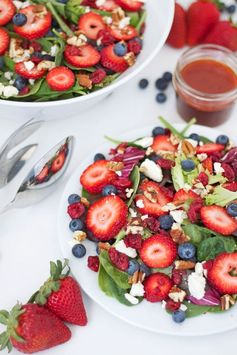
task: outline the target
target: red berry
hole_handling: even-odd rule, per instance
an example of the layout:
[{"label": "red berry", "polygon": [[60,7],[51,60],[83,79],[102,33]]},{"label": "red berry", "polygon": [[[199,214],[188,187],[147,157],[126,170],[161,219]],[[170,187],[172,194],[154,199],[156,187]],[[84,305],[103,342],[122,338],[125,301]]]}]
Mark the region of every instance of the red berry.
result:
[{"label": "red berry", "polygon": [[172,272],[172,277],[171,277],[173,282],[176,286],[180,285],[182,282],[183,273],[182,270],[173,269]]},{"label": "red berry", "polygon": [[106,72],[102,69],[97,69],[97,70],[93,72],[90,76],[90,80],[91,80],[93,84],[98,84],[102,82],[105,78],[106,76]]},{"label": "red berry", "polygon": [[222,163],[221,166],[224,170],[223,175],[227,178],[228,182],[233,182],[235,179],[235,173],[233,169],[230,165],[226,163]]},{"label": "red berry", "polygon": [[237,182],[235,181],[234,181],[230,183],[225,183],[223,186],[224,188],[230,191],[236,192],[237,190]]},{"label": "red berry", "polygon": [[46,81],[51,89],[51,90],[60,91],[66,91],[73,87],[73,86],[75,82],[75,76],[72,70],[64,66],[59,66],[50,70],[46,77]]},{"label": "red berry", "polygon": [[125,271],[128,269],[129,265],[129,260],[128,256],[122,253],[117,251],[114,247],[111,247],[108,252],[108,253],[110,260],[114,266],[116,266],[119,270],[124,271]]},{"label": "red berry", "polygon": [[92,271],[97,272],[98,272],[99,268],[99,260],[98,256],[89,256],[87,261],[88,269],[89,267]]},{"label": "red berry", "polygon": [[28,93],[30,90],[31,89],[27,86],[24,87],[24,88],[20,90],[19,95],[24,95],[28,94]]},{"label": "red berry", "polygon": [[175,11],[173,23],[167,40],[167,43],[171,46],[175,48],[181,48],[185,46],[187,38],[187,28],[186,13],[182,6],[180,4],[176,3],[175,4]]},{"label": "red berry", "polygon": [[158,232],[160,229],[160,223],[157,218],[153,217],[149,217],[147,218],[143,221],[144,228],[145,227],[146,229],[146,227],[150,229],[153,232]]},{"label": "red berry", "polygon": [[33,48],[35,52],[40,52],[42,51],[42,47],[41,44],[36,41],[30,41],[32,42],[28,42],[28,46]]},{"label": "red berry", "polygon": [[128,42],[128,50],[129,52],[133,52],[136,56],[137,55],[141,52],[142,48],[141,40],[135,39],[133,39]]},{"label": "red berry", "polygon": [[207,143],[201,146],[198,146],[196,149],[196,153],[199,154],[200,154],[204,153],[208,155],[212,155],[214,153],[220,152],[224,150],[225,148],[225,146],[217,143]]},{"label": "red berry", "polygon": [[66,45],[64,53],[65,60],[70,64],[76,67],[80,68],[84,68],[93,66],[97,64],[100,60],[100,54],[92,45],[88,44],[87,44],[80,47],[70,46],[72,45]]},{"label": "red berry", "polygon": [[211,30],[207,35],[203,42],[204,43],[210,43],[220,45],[230,49],[230,50],[235,51],[237,50],[237,29],[235,25],[230,21],[219,21]]},{"label": "red berry", "polygon": [[93,40],[96,40],[99,32],[102,30],[104,30],[106,26],[102,16],[94,12],[89,12],[84,14],[79,17],[78,26],[79,30],[83,31],[87,37]]},{"label": "red berry", "polygon": [[[5,53],[9,46],[10,40],[9,34],[8,33],[4,28],[0,28],[0,55],[3,55]],[[0,13],[1,15],[1,11]]]},{"label": "red berry", "polygon": [[1,0],[0,3],[0,26],[4,26],[5,25],[9,22],[10,22],[16,11],[15,5],[14,4],[12,0]]},{"label": "red berry", "polygon": [[165,307],[167,311],[169,311],[173,312],[179,309],[181,305],[181,303],[180,302],[176,302],[171,299],[168,299],[166,302],[166,303]]},{"label": "red berry", "polygon": [[56,173],[62,168],[64,164],[66,159],[66,155],[64,150],[61,150],[56,156],[53,161],[51,167],[51,172],[55,174]]},{"label": "red berry", "polygon": [[207,174],[203,172],[201,172],[198,176],[198,178],[197,178],[203,185],[204,186],[208,185],[208,183],[209,179]]},{"label": "red berry", "polygon": [[171,170],[171,168],[175,165],[174,161],[173,161],[169,159],[167,159],[162,158],[158,160],[157,163],[160,167],[164,169]]},{"label": "red berry", "polygon": [[108,30],[109,29],[103,29],[98,32],[97,39],[99,39],[100,40],[102,45],[105,46],[107,46],[114,43],[115,41],[115,39]]},{"label": "red berry", "polygon": [[127,26],[121,29],[117,27],[110,27],[109,30],[111,34],[116,40],[121,41],[127,41],[134,38],[138,36],[138,33],[134,26],[127,25]]},{"label": "red berry", "polygon": [[128,64],[124,58],[124,57],[117,56],[114,51],[114,45],[110,45],[102,49],[101,54],[101,64],[106,68],[111,70],[115,72],[123,72],[128,68]]},{"label": "red berry", "polygon": [[229,215],[226,210],[225,208],[216,205],[213,205],[209,206],[203,206],[200,211],[201,215],[202,223],[203,221],[204,226],[216,232],[227,236],[230,235],[237,230],[237,220]]},{"label": "red berry", "polygon": [[136,12],[137,11],[141,10],[142,6],[143,6],[143,2],[142,1],[130,0],[116,0],[116,2],[120,7],[126,11]]},{"label": "red berry", "polygon": [[177,148],[177,145],[173,145],[170,140],[169,136],[165,135],[160,135],[155,137],[153,143],[151,147],[156,154],[159,154],[161,151],[176,152]]},{"label": "red berry", "polygon": [[201,198],[197,198],[196,200],[192,201],[187,212],[188,217],[191,222],[194,223],[199,219],[199,214],[202,207],[203,206],[203,202]]},{"label": "red berry", "polygon": [[124,238],[124,242],[127,247],[130,247],[138,250],[141,249],[142,245],[142,236],[139,234],[129,234]]},{"label": "red berry", "polygon": [[20,62],[15,64],[15,72],[19,75],[24,77],[28,79],[36,79],[34,80],[41,78],[45,75],[46,71],[45,69],[38,69],[36,65],[30,70],[29,71],[25,65],[25,62]]},{"label": "red berry", "polygon": [[145,294],[144,297],[150,302],[159,302],[163,300],[167,299],[169,292],[173,285],[172,280],[166,275],[162,273],[158,272],[152,274],[145,278],[144,285]]},{"label": "red berry", "polygon": [[72,219],[76,219],[81,217],[84,213],[85,212],[85,208],[83,204],[79,202],[78,203],[74,203],[68,206],[67,211],[69,215]]}]

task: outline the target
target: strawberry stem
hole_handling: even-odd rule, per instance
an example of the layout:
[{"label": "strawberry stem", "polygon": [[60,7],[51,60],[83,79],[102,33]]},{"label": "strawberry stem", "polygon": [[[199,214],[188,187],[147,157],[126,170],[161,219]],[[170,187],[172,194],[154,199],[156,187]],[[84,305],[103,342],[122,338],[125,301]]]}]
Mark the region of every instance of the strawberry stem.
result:
[{"label": "strawberry stem", "polygon": [[63,32],[64,32],[70,37],[74,35],[73,31],[72,31],[62,19],[60,15],[57,12],[53,5],[49,1],[46,6],[50,11],[51,13],[58,23]]}]

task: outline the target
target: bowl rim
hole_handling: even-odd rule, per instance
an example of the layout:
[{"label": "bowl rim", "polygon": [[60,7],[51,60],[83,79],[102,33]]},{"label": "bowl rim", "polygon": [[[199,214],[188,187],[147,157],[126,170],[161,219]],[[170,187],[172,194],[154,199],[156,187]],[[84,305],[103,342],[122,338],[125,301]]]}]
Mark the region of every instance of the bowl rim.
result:
[{"label": "bowl rim", "polygon": [[136,76],[139,73],[149,64],[158,53],[164,44],[168,36],[173,21],[175,4],[175,0],[166,0],[170,8],[170,12],[169,17],[166,18],[167,25],[165,30],[160,38],[159,42],[148,57],[133,70],[123,77],[119,80],[111,84],[106,87],[92,93],[77,97],[63,100],[48,101],[42,102],[26,102],[6,100],[0,99],[0,105],[3,105],[21,108],[42,108],[66,105],[67,104],[73,104],[77,102],[83,102],[89,99],[97,98],[98,96],[107,94],[125,83]]}]

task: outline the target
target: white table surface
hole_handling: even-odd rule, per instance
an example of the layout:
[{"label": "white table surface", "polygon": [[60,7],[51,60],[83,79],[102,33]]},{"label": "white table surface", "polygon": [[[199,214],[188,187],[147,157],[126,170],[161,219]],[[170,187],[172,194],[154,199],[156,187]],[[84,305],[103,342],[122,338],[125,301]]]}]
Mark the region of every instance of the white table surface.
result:
[{"label": "white table surface", "polygon": [[[173,88],[168,89],[168,100],[163,106],[156,103],[154,82],[164,71],[173,69],[180,52],[166,46],[143,73],[94,107],[89,111],[69,119],[49,123],[48,134],[52,140],[52,145],[57,142],[57,138],[68,133],[74,134],[77,138],[73,161],[64,179],[58,189],[48,198],[39,204],[23,209],[10,211],[0,217],[0,309],[10,309],[17,301],[26,302],[29,297],[48,276],[49,262],[61,257],[56,231],[56,221],[58,204],[67,179],[73,172],[79,163],[90,151],[103,142],[103,135],[107,134],[116,138],[122,132],[147,125],[158,124],[156,117],[162,115],[173,122],[182,122],[175,110]],[[138,329],[123,322],[106,312],[84,294],[84,299],[88,315],[89,322],[87,327],[71,327],[73,336],[69,342],[61,346],[45,352],[49,355],[58,354],[76,355],[80,354],[117,355],[126,354],[142,355],[146,354],[179,355],[189,351],[194,355],[205,354],[212,355],[222,355],[231,351],[237,336],[237,330],[217,335],[202,337],[183,338],[163,336]],[[0,143],[4,141],[12,131],[20,125],[20,119],[16,117],[15,121],[10,121],[5,117],[0,117]],[[218,128],[229,135],[236,133],[236,121],[237,107],[231,119],[225,124]],[[149,78],[150,83],[149,88],[143,91],[137,87],[138,80],[143,77]],[[45,138],[39,136],[42,142]],[[13,349],[13,355],[18,353]]]}]

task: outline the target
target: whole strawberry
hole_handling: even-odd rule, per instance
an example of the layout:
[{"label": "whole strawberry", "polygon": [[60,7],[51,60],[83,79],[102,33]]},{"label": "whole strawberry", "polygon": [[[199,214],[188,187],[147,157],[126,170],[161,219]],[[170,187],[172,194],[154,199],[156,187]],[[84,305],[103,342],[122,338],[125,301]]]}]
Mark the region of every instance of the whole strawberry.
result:
[{"label": "whole strawberry", "polygon": [[193,46],[199,43],[201,43],[207,34],[213,27],[218,21],[220,16],[220,13],[217,7],[213,2],[206,0],[198,0],[191,4],[187,11],[187,15],[188,33],[187,41],[190,46]]},{"label": "whole strawberry", "polygon": [[0,323],[4,324],[7,328],[6,331],[0,334],[0,350],[7,348],[10,352],[13,347],[22,352],[29,354],[51,348],[67,341],[71,338],[71,331],[57,316],[45,308],[35,304],[25,304],[27,305],[16,304],[10,312],[4,311],[5,310],[0,311]]},{"label": "whole strawberry", "polygon": [[59,259],[56,263],[50,261],[50,277],[31,298],[30,302],[35,302],[42,305],[48,309],[64,321],[81,326],[85,326],[87,323],[87,317],[79,285],[69,274],[70,270],[69,267],[67,272],[63,274],[63,270],[68,266],[68,260],[65,261],[63,266],[62,263]]},{"label": "whole strawberry", "polygon": [[187,28],[186,13],[182,6],[176,2],[175,7],[175,11],[173,23],[168,37],[167,39],[167,43],[171,46],[175,48],[181,48],[186,45],[187,35]]},{"label": "whole strawberry", "polygon": [[208,43],[220,45],[225,47],[233,51],[237,51],[237,27],[230,21],[221,21],[217,23],[207,35],[205,39],[204,38],[204,43]]}]

